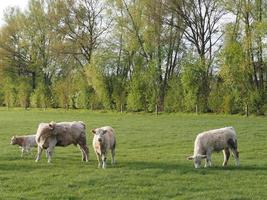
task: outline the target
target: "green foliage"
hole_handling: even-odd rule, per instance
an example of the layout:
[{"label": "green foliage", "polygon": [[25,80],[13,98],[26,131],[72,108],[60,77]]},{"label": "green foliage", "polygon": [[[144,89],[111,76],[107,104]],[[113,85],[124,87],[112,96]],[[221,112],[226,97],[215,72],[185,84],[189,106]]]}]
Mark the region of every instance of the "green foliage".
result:
[{"label": "green foliage", "polygon": [[48,88],[43,84],[39,84],[37,88],[33,91],[30,98],[31,100],[31,106],[37,108],[47,108],[51,106],[52,105],[50,91],[49,93],[49,88]]},{"label": "green foliage", "polygon": [[246,61],[245,57],[245,53],[243,50],[242,44],[233,37],[232,32],[233,26],[229,25],[226,34],[226,40],[224,48],[222,52],[223,63],[220,71],[220,75],[224,81],[223,84],[226,89],[225,97],[223,104],[223,112],[230,113],[236,113],[240,112],[244,113],[248,105],[250,105],[250,97],[253,92],[253,87],[251,84],[251,71]]},{"label": "green foliage", "polygon": [[242,102],[238,95],[233,95],[237,93],[236,91],[234,94],[232,90],[232,93],[227,95],[226,93],[223,97],[222,107],[222,111],[223,113],[232,114],[236,114],[241,112],[239,111],[243,111],[244,114],[244,105],[242,105]]},{"label": "green foliage", "polygon": [[196,105],[200,111],[204,109],[204,104],[203,99],[201,95],[203,90],[202,85],[203,87],[202,81],[203,83],[203,74],[205,74],[205,71],[202,66],[198,60],[194,60],[190,55],[185,61],[183,64],[183,71],[181,77],[181,81],[183,86],[184,92],[185,103],[184,103],[186,112],[187,111],[195,111]]},{"label": "green foliage", "polygon": [[217,80],[216,79],[217,84],[214,83],[212,86],[209,98],[209,108],[210,108],[212,112],[218,113],[222,112],[223,108],[222,107],[223,101],[225,94],[224,88],[223,88],[221,83]]},{"label": "green foliage", "polygon": [[17,97],[17,93],[16,88],[12,81],[8,78],[7,77],[4,83],[4,89],[3,87],[4,95],[4,103],[8,108],[11,107],[15,106],[16,104]]},{"label": "green foliage", "polygon": [[70,81],[60,80],[54,84],[53,92],[55,97],[56,104],[62,108],[69,109],[71,105],[71,101],[72,91],[71,85],[72,86]]},{"label": "green foliage", "polygon": [[88,84],[91,87],[94,89],[94,93],[93,93],[95,97],[93,98],[95,103],[94,104],[98,107],[103,107],[109,109],[110,107],[110,99],[108,93],[108,87],[106,81],[105,83],[104,75],[101,71],[101,63],[99,63],[95,60],[97,59],[93,59],[91,63],[86,67],[86,72],[85,72]]},{"label": "green foliage", "polygon": [[173,77],[169,82],[167,93],[164,100],[164,110],[167,112],[182,112],[184,108],[184,104],[183,87],[180,79],[176,77]]},{"label": "green foliage", "polygon": [[32,91],[31,86],[28,80],[26,79],[21,79],[23,80],[19,80],[20,86],[19,84],[18,91],[18,99],[21,107],[28,108],[30,105],[30,99],[31,89]]},{"label": "green foliage", "polygon": [[127,108],[131,111],[145,111],[152,112],[156,109],[155,108],[158,103],[159,95],[159,86],[160,88],[159,79],[159,71],[157,70],[156,63],[152,61],[151,61],[146,69],[142,69],[142,67],[136,67],[136,68],[132,77],[132,79],[129,84],[129,93],[127,99]]},{"label": "green foliage", "polygon": [[254,113],[258,115],[263,115],[266,110],[265,108],[264,110],[264,104],[266,103],[265,100],[266,96],[263,95],[265,94],[263,94],[256,90],[257,91],[253,91],[251,94],[249,102],[250,102],[249,108],[250,108],[249,112]]},{"label": "green foliage", "polygon": [[129,93],[127,99],[127,109],[130,111],[143,111],[146,105],[146,101],[144,93],[146,88],[146,86],[143,78],[143,74],[141,74],[140,72],[133,75],[132,79],[129,84]]},{"label": "green foliage", "polygon": [[113,85],[112,99],[114,100],[115,106],[117,111],[123,111],[124,108],[125,110],[126,100],[126,88],[128,88],[124,85],[126,85],[125,81],[121,78],[116,78],[114,77],[112,81]]},{"label": "green foliage", "polygon": [[145,90],[144,95],[147,103],[146,107],[147,111],[151,112],[155,111],[155,107],[158,106],[160,87],[160,79],[159,81],[160,76],[160,72],[157,67],[157,63],[155,60],[151,60],[153,61],[150,61],[147,69],[145,70],[144,75],[144,80],[143,78],[146,88],[145,86]]},{"label": "green foliage", "polygon": [[92,90],[88,87],[81,87],[78,93],[77,94],[76,105],[77,103],[76,107],[78,108],[89,109],[90,107],[90,103],[92,100],[90,102],[90,96],[92,95],[93,91],[94,90]]}]

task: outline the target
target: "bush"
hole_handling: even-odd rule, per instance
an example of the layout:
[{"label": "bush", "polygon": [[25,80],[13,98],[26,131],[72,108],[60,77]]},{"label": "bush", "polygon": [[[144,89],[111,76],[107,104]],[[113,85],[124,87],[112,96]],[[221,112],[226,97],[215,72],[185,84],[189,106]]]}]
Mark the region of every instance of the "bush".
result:
[{"label": "bush", "polygon": [[250,112],[255,113],[258,115],[264,115],[265,110],[266,111],[264,107],[265,104],[264,99],[264,95],[258,92],[259,91],[255,91],[251,93],[250,98]]},{"label": "bush", "polygon": [[51,93],[48,87],[47,88],[44,84],[40,84],[32,93],[30,98],[31,106],[37,108],[47,108],[54,104],[52,104],[52,100]]},{"label": "bush", "polygon": [[11,80],[7,78],[5,81],[3,89],[4,93],[4,102],[5,106],[10,107],[16,106],[17,100],[17,91],[15,87],[15,86]]},{"label": "bush", "polygon": [[178,112],[183,111],[184,107],[184,101],[183,90],[182,85],[180,79],[175,77],[170,80],[168,85],[169,87],[167,91],[167,93],[164,100],[164,111],[169,112]]}]

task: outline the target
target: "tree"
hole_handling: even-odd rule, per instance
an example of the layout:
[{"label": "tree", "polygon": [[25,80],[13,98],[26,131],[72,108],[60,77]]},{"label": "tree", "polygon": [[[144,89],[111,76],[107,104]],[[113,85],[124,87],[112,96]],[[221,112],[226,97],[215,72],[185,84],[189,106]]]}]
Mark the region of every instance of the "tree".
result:
[{"label": "tree", "polygon": [[234,23],[234,27],[232,30],[232,37],[241,44],[243,49],[245,50],[244,63],[246,69],[245,73],[248,77],[244,83],[246,84],[250,91],[250,97],[245,98],[247,102],[246,107],[247,113],[248,115],[248,108],[250,105],[253,112],[262,113],[261,109],[266,101],[266,89],[264,77],[266,73],[266,69],[264,59],[262,52],[264,51],[264,39],[263,39],[267,32],[264,28],[266,23],[266,15],[263,15],[265,9],[266,12],[266,2],[259,0],[248,0],[244,1],[237,1],[236,3],[225,1],[231,5],[225,8],[237,17]]},{"label": "tree", "polygon": [[63,56],[69,55],[73,57],[82,68],[89,63],[90,63],[93,53],[97,48],[100,44],[104,34],[108,30],[110,22],[109,20],[103,17],[104,7],[103,2],[96,0],[77,0],[79,1],[71,0],[53,0],[51,5],[55,8],[54,12],[58,23],[57,26],[57,32],[61,34],[61,39],[57,45],[57,49],[59,53],[65,55]]},{"label": "tree", "polygon": [[183,0],[172,0],[171,3],[172,4],[171,8],[181,17],[183,21],[182,25],[180,24],[178,28],[184,29],[184,35],[185,39],[191,43],[195,49],[199,57],[201,66],[203,73],[201,73],[202,85],[201,90],[204,106],[202,109],[204,111],[208,111],[208,99],[210,91],[210,80],[213,72],[212,67],[212,63],[214,59],[214,53],[219,49],[216,46],[220,40],[222,36],[219,29],[220,25],[219,21],[225,13],[220,4],[220,1],[216,0],[191,0],[187,1]]}]

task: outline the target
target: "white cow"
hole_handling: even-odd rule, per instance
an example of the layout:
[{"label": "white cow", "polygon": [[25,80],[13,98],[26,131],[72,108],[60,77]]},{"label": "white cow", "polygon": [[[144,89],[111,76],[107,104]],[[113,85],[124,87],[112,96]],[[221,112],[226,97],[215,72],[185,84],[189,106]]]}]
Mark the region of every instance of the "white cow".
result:
[{"label": "white cow", "polygon": [[36,162],[40,160],[41,154],[43,149],[47,149],[48,158],[48,162],[51,162],[52,154],[53,150],[55,146],[62,146],[64,147],[70,145],[70,144],[79,145],[82,155],[82,160],[87,162],[89,157],[89,151],[86,142],[86,128],[84,123],[80,121],[79,122],[73,121],[75,122],[63,122],[57,123],[53,122],[47,123],[40,123],[37,130],[36,136],[36,140],[38,147],[38,152],[36,160]]},{"label": "white cow", "polygon": [[115,153],[116,141],[114,133],[115,133],[114,129],[113,128],[109,126],[104,126],[106,127],[97,128],[92,130],[93,135],[94,133],[93,143],[93,147],[97,157],[98,163],[98,167],[99,167],[106,168],[106,164],[107,154],[109,150],[111,150],[112,158],[112,164],[115,164]]},{"label": "white cow", "polygon": [[194,160],[194,162],[195,168],[199,168],[201,164],[201,159],[206,159],[205,167],[210,166],[211,166],[211,155],[213,151],[218,151],[216,152],[223,150],[224,155],[224,159],[223,166],[226,166],[229,158],[230,156],[230,152],[229,150],[230,148],[236,161],[236,165],[239,166],[239,154],[237,148],[237,140],[236,133],[233,127],[224,127],[226,128],[222,128],[208,131],[198,134],[195,140],[194,147],[194,155],[189,157],[188,156],[188,160]]},{"label": "white cow", "polygon": [[15,145],[16,145],[20,146],[21,150],[21,156],[22,158],[25,153],[30,153],[32,147],[36,147],[37,145],[36,141],[35,140],[35,135],[27,135],[23,136],[13,136],[11,139],[11,140],[10,144]]}]

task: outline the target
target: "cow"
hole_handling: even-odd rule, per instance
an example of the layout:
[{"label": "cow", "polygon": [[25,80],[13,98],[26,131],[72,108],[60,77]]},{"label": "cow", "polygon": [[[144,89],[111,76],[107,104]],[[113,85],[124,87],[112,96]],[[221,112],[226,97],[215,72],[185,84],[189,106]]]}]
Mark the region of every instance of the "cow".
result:
[{"label": "cow", "polygon": [[113,128],[109,126],[104,126],[106,127],[97,128],[93,129],[92,132],[94,134],[93,141],[93,146],[95,153],[97,157],[98,163],[98,167],[106,168],[106,164],[107,156],[108,151],[111,150],[112,158],[112,163],[114,166],[115,162],[115,151],[116,143],[115,132]]},{"label": "cow", "polygon": [[11,140],[10,144],[13,145],[18,145],[21,149],[21,157],[23,157],[26,153],[30,153],[32,147],[36,147],[37,145],[36,141],[35,140],[35,135],[26,135],[22,136],[13,136],[11,139]]},{"label": "cow", "polygon": [[40,123],[37,130],[36,137],[36,142],[38,146],[38,151],[37,156],[35,161],[37,162],[41,159],[42,150],[45,149],[47,150],[48,163],[50,163],[52,158],[52,154],[55,147],[56,146],[60,146],[64,147],[69,145],[71,144],[78,145],[81,151],[82,155],[82,161],[84,161],[88,162],[89,156],[89,150],[86,143],[86,127],[84,123],[80,121],[75,121],[71,122],[63,122],[57,123],[53,122],[47,123]]},{"label": "cow", "polygon": [[239,167],[239,153],[237,149],[237,138],[235,130],[233,127],[226,127],[224,128],[216,129],[208,131],[198,134],[195,140],[194,147],[194,155],[187,158],[189,160],[193,160],[195,168],[199,168],[201,164],[201,159],[206,159],[205,167],[210,166],[211,166],[211,155],[213,151],[217,151],[218,152],[222,150],[223,150],[224,158],[223,166],[226,166],[229,158],[230,156],[230,150],[231,150],[235,159],[237,167],[238,165]]}]

